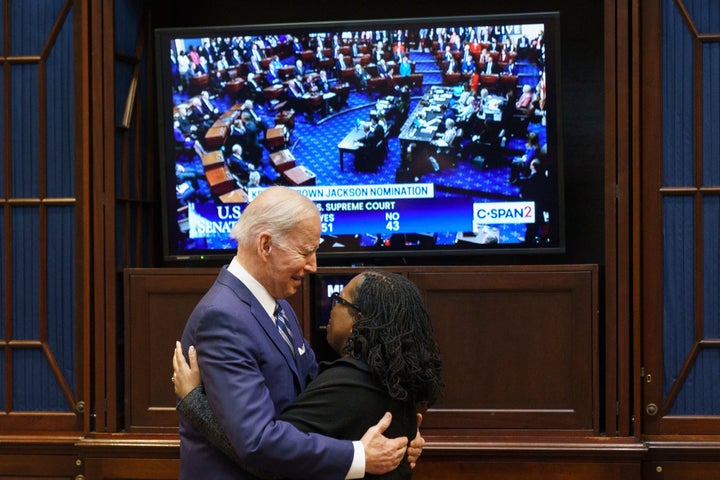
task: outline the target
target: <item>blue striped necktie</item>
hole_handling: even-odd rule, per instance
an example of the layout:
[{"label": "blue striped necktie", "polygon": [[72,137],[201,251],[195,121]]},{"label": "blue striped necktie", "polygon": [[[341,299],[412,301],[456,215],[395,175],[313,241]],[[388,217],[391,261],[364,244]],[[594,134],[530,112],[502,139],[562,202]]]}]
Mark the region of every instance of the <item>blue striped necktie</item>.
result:
[{"label": "blue striped necktie", "polygon": [[294,357],[295,355],[293,343],[293,336],[291,331],[288,325],[288,320],[281,306],[278,304],[275,310],[275,318],[278,329],[280,334],[283,338],[287,344],[290,350]]}]

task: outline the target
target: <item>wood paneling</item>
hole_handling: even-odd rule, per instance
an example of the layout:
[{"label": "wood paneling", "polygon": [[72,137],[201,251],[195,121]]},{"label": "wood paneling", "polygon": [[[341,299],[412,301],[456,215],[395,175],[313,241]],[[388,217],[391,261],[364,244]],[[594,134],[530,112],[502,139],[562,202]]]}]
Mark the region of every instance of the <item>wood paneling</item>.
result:
[{"label": "wood paneling", "polygon": [[570,434],[599,434],[599,413],[597,323],[597,267],[577,266],[476,268],[445,270],[441,269],[409,274],[425,295],[443,360],[445,391],[439,402],[426,416],[422,426],[428,429],[460,429],[463,434],[491,429],[535,430],[540,429],[565,430]]},{"label": "wood paneling", "polygon": [[[522,434],[528,431],[548,430],[568,435],[597,435],[599,411],[597,324],[598,271],[596,266],[544,266],[392,268],[413,280],[425,296],[444,363],[445,392],[436,406],[426,414],[423,426],[427,437],[435,434],[462,436],[505,430]],[[126,397],[126,431],[131,432],[175,432],[177,427],[174,395],[170,384],[172,348],[194,306],[214,281],[217,269],[130,269],[125,272],[126,295],[125,346]],[[358,272],[351,268],[321,269],[315,275]],[[314,302],[308,295],[310,278],[296,297]],[[306,338],[311,338],[310,321],[303,318]],[[296,312],[307,317],[311,313],[295,304]]]},{"label": "wood paneling", "polygon": [[125,335],[125,382],[126,388],[125,429],[129,432],[154,432],[163,431],[176,432],[178,423],[175,407],[175,397],[170,380],[172,373],[172,355],[175,340],[180,339],[186,321],[195,305],[214,282],[218,270],[208,269],[129,269],[125,271],[126,304]]}]

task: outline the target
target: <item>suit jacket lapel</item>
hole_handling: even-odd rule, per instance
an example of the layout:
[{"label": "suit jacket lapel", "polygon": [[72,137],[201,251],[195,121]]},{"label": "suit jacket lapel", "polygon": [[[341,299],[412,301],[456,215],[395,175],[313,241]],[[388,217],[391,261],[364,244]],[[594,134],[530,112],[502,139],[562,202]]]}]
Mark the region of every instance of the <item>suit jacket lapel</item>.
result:
[{"label": "suit jacket lapel", "polygon": [[[250,306],[250,312],[259,326],[268,336],[287,362],[296,378],[300,380],[295,358],[289,350],[287,345],[277,329],[273,319],[269,316],[260,303],[243,283],[223,267],[220,274],[220,281],[228,285],[238,296],[241,300]],[[289,322],[293,334],[298,338],[302,338],[302,333],[296,328],[297,322],[292,320]],[[288,303],[284,301],[283,308],[287,311],[290,307]]]}]

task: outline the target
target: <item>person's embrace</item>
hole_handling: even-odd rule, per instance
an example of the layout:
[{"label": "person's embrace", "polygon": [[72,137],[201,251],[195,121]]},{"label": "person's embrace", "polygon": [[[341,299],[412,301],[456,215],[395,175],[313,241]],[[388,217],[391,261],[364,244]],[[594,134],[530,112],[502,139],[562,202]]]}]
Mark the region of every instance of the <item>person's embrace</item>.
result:
[{"label": "person's embrace", "polygon": [[230,263],[221,269],[213,285],[198,303],[186,322],[181,341],[183,345],[195,347],[209,404],[243,465],[236,464],[215,447],[184,415],[180,415],[180,480],[210,478],[214,480],[258,478],[250,472],[266,471],[275,476],[294,479],[328,480],[361,478],[368,474],[386,473],[396,468],[407,452],[413,452],[422,440],[415,439],[408,449],[408,437],[389,438],[383,435],[391,421],[391,414],[373,419],[377,424],[351,441],[301,431],[289,423],[275,418],[286,409],[317,375],[318,365],[314,352],[305,338],[291,306],[285,299],[296,293],[305,276],[317,270],[316,252],[320,244],[321,224],[318,208],[310,199],[292,188],[275,186],[264,190],[249,203],[232,229],[231,235],[237,242],[237,253]]},{"label": "person's embrace", "polygon": [[[331,315],[327,328],[327,342],[341,356],[336,361],[321,364],[319,375],[276,419],[291,423],[303,432],[313,432],[341,439],[358,439],[386,412],[392,412],[392,423],[385,433],[390,437],[399,436],[414,438],[418,427],[416,418],[437,400],[441,387],[441,362],[427,310],[417,287],[405,277],[394,273],[371,270],[355,276],[341,292],[333,294]],[[238,460],[211,411],[200,385],[200,372],[197,366],[194,349],[190,349],[189,366],[178,344],[173,361],[175,376],[175,391],[181,399],[177,410],[228,455]],[[404,458],[397,469],[382,475],[367,474],[364,478],[408,479],[412,477],[411,464]]]}]

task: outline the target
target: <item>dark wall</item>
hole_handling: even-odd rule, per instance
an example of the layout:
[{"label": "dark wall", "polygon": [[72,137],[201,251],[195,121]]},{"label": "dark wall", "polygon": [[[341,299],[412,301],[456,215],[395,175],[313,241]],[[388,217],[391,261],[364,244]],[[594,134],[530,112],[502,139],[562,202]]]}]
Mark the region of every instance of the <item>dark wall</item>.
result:
[{"label": "dark wall", "polygon": [[441,1],[365,1],[343,2],[321,0],[309,2],[256,3],[253,9],[234,0],[152,0],[155,27],[167,27],[327,21],[440,16],[450,16],[547,11],[560,11],[561,39],[561,86],[560,99],[562,107],[567,253],[559,255],[525,255],[510,257],[503,255],[487,255],[461,259],[455,258],[407,257],[406,264],[413,265],[450,264],[529,264],[552,263],[561,264],[604,263],[604,194],[603,2],[595,0],[559,1],[497,1],[481,5],[477,2],[452,3],[452,8],[445,8]]}]

